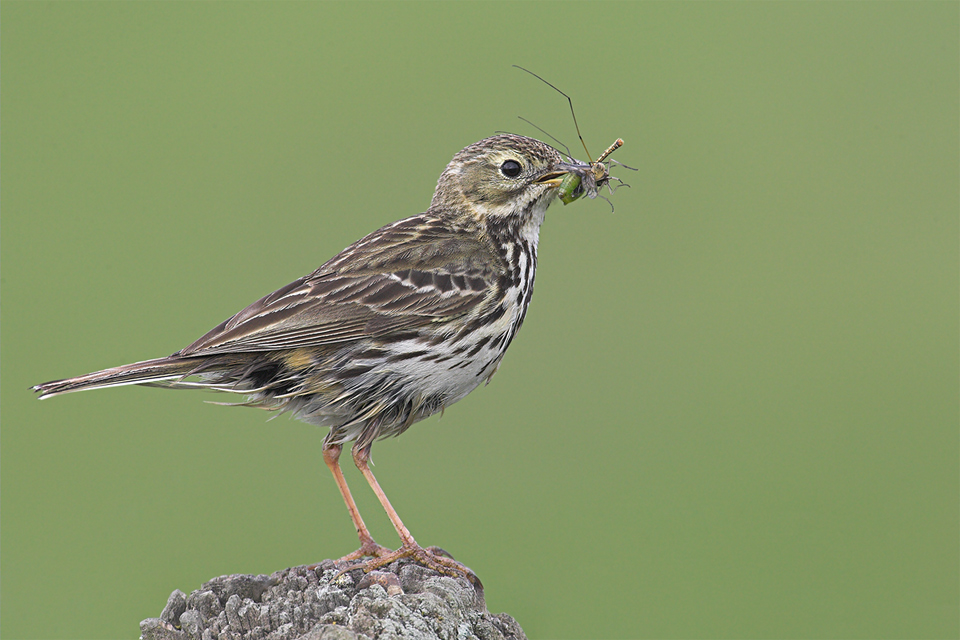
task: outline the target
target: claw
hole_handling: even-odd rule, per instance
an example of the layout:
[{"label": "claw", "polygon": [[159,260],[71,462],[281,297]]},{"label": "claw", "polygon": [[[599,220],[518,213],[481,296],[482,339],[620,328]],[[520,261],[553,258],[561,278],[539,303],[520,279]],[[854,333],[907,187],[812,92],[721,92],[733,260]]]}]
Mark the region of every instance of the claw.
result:
[{"label": "claw", "polygon": [[364,557],[380,558],[394,552],[390,549],[378,544],[371,539],[369,542],[365,542],[359,549],[338,559],[335,564],[340,564],[357,560]]},{"label": "claw", "polygon": [[[472,570],[452,558],[449,553],[438,547],[403,546],[397,550],[377,555],[368,560],[343,568],[333,577],[332,582],[344,574],[357,569],[361,569],[366,573],[373,571],[404,558],[410,558],[419,565],[444,575],[456,578],[463,577],[476,587],[482,590],[483,586],[480,580]],[[338,564],[352,560],[354,555],[363,549],[341,559]]]}]

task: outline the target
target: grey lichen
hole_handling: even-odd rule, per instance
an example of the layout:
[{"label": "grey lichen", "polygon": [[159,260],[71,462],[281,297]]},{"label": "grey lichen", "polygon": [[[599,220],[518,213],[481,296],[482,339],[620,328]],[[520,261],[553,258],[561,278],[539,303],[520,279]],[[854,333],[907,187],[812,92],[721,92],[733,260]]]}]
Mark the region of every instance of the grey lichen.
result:
[{"label": "grey lichen", "polygon": [[301,566],[279,571],[269,576],[233,575],[214,578],[187,596],[178,589],[173,592],[159,617],[145,620],[140,624],[142,640],[337,640],[388,639],[525,640],[525,635],[516,621],[507,614],[492,615],[487,611],[482,590],[464,578],[451,578],[404,560],[367,574],[358,569],[339,575],[332,561],[327,560],[312,568]]}]

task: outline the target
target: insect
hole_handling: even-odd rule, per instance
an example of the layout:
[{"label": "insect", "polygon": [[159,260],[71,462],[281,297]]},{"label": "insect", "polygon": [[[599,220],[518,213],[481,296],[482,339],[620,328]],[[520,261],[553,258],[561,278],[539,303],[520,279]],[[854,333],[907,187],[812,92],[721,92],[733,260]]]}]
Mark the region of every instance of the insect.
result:
[{"label": "insect", "polygon": [[597,160],[589,163],[589,171],[570,173],[564,178],[558,190],[558,196],[564,205],[571,203],[580,197],[585,193],[592,198],[596,197],[598,189],[609,182],[612,177],[603,162],[610,154],[624,144],[622,139],[618,138],[611,146],[599,156]]},{"label": "insect", "polygon": [[[620,137],[604,151],[595,161],[589,160],[590,154],[581,135],[570,96],[540,76],[518,65],[513,65],[537,78],[564,96],[568,101],[577,133],[589,161],[585,163],[573,158],[568,147],[551,135],[525,118],[521,118],[561,145],[565,150],[569,163],[563,166],[569,171],[557,189],[558,197],[564,205],[575,201],[585,194],[592,199],[597,197],[600,188],[607,186],[613,192],[613,187],[609,187],[609,181],[616,180],[622,186],[629,186],[620,179],[610,175],[609,170],[604,161],[616,150],[625,144]],[[611,161],[630,170],[637,170],[616,161]]]}]

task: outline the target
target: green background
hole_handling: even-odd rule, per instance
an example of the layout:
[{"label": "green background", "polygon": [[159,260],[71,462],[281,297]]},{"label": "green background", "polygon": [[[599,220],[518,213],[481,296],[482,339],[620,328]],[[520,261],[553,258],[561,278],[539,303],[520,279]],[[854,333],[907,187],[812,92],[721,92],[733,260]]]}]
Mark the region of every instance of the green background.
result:
[{"label": "green background", "polygon": [[[583,135],[594,155],[619,136],[627,143],[614,157],[640,169],[613,198],[552,207],[542,231],[537,292],[525,326],[495,380],[446,412],[374,447],[378,478],[420,543],[443,545],[482,577],[490,610],[513,614],[532,638],[936,638],[958,637],[958,410],[960,7],[957,3],[341,4],[39,3],[2,2],[2,75],[2,634],[9,638],[135,638],[140,619],[158,615],[169,593],[226,573],[263,573],[348,553],[357,545],[347,514],[319,454],[324,431],[292,420],[204,403],[206,395],[127,387],[36,402],[28,385],[174,352],[253,300],[310,271],[359,236],[427,207],[438,175],[455,151],[500,129],[540,136],[516,117],[522,115],[573,146],[576,140],[565,99],[510,64],[533,68],[574,97]],[[395,546],[395,533],[353,468],[347,476],[377,540]]]}]

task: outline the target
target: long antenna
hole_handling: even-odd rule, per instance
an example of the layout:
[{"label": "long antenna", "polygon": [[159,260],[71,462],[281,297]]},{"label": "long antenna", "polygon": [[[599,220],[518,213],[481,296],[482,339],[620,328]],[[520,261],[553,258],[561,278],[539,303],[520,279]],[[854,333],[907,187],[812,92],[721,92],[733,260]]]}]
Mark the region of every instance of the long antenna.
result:
[{"label": "long antenna", "polygon": [[568,101],[575,126],[576,131],[590,163],[590,164],[594,164],[580,132],[571,97],[554,85],[537,74],[525,68],[518,65],[511,65],[532,75],[552,88],[565,97]]},{"label": "long antenna", "polygon": [[573,160],[572,154],[568,146],[552,135],[540,127],[529,120],[519,115],[518,118],[537,129],[563,148],[566,152],[567,156],[570,161],[574,161]]}]

